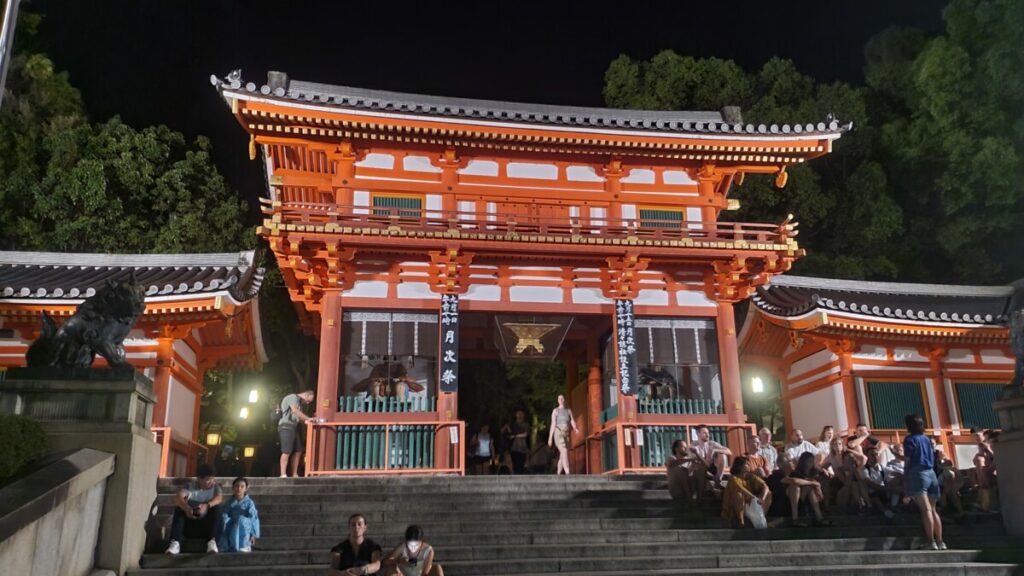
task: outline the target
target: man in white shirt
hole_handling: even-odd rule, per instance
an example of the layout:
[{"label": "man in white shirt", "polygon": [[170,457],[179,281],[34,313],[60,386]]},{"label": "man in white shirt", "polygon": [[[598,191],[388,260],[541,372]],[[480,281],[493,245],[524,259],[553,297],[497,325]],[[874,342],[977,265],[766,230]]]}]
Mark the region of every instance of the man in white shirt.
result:
[{"label": "man in white shirt", "polygon": [[769,476],[778,466],[778,450],[771,444],[772,432],[766,427],[762,427],[758,434],[760,442],[759,454],[764,457],[767,463],[766,471]]},{"label": "man in white shirt", "polygon": [[700,424],[697,428],[698,440],[691,447],[691,452],[697,456],[699,461],[694,463],[692,468],[694,476],[697,480],[697,487],[699,498],[703,495],[709,472],[713,476],[716,483],[720,483],[722,476],[729,468],[729,458],[732,454],[728,448],[710,439],[710,432],[708,426]]},{"label": "man in white shirt", "polygon": [[791,434],[790,438],[790,442],[786,444],[785,449],[786,454],[795,462],[799,461],[801,455],[808,452],[816,456],[818,455],[818,450],[816,446],[804,439],[802,431],[798,429],[794,429]]}]

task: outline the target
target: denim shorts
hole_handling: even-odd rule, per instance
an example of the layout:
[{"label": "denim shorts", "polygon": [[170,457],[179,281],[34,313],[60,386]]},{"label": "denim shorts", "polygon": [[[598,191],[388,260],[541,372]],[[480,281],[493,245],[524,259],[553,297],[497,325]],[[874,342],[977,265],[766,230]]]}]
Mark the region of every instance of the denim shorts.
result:
[{"label": "denim shorts", "polygon": [[938,501],[940,494],[939,482],[933,469],[922,469],[914,471],[908,473],[906,477],[908,489],[908,496],[914,496],[927,494],[930,501]]}]

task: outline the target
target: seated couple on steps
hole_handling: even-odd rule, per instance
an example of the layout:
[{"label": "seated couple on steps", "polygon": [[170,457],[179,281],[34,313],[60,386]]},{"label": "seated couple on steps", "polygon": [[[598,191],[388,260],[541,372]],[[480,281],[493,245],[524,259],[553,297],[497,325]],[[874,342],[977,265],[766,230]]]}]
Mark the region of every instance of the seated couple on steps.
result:
[{"label": "seated couple on steps", "polygon": [[365,536],[367,528],[366,517],[358,513],[350,516],[348,523],[349,536],[331,550],[331,561],[327,576],[358,576],[369,575],[392,576],[443,576],[441,565],[434,562],[434,550],[427,542],[423,541],[423,531],[419,526],[411,525],[406,529],[403,543],[394,549],[388,556],[384,558],[381,546]]}]

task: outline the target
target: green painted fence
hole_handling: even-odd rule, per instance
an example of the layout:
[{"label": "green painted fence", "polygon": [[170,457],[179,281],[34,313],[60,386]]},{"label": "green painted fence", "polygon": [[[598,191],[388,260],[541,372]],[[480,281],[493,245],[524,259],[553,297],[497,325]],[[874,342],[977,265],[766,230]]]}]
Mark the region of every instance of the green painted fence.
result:
[{"label": "green painted fence", "polygon": [[1000,426],[997,415],[991,405],[997,400],[1000,390],[1006,385],[1001,383],[973,383],[957,382],[956,391],[960,412],[961,426],[967,428],[996,428]]},{"label": "green painted fence", "polygon": [[921,386],[919,382],[868,382],[867,386],[871,409],[871,427],[878,429],[901,429],[905,427],[905,416],[909,414],[916,414],[928,419],[923,403]]},{"label": "green painted fence", "polygon": [[339,398],[339,412],[356,413],[397,413],[420,412],[431,412],[436,410],[436,398],[432,397],[428,398],[418,397],[406,400],[390,397],[344,396]]},{"label": "green painted fence", "polygon": [[638,409],[641,414],[724,414],[724,404],[718,401],[707,399],[645,399],[638,402]]},{"label": "green painted fence", "polygon": [[602,425],[615,418],[618,416],[618,405],[613,405],[601,411],[601,423]]},{"label": "green painted fence", "polygon": [[[644,441],[640,449],[641,467],[663,467],[666,459],[671,453],[671,447],[674,441],[681,439],[692,444],[692,440],[687,437],[687,430],[685,426],[649,426],[642,428]],[[709,426],[711,439],[723,445],[727,445],[727,431],[726,427]]]},{"label": "green painted fence", "polygon": [[383,470],[386,458],[388,469],[434,468],[434,425],[404,425],[391,427],[385,441],[385,426],[368,426],[352,425],[336,427],[338,438],[336,453],[336,470]]}]

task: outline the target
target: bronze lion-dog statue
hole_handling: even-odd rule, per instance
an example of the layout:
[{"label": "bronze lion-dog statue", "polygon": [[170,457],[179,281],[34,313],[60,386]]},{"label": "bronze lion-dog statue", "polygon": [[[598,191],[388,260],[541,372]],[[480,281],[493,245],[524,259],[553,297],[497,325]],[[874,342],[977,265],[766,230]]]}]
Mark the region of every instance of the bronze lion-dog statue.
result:
[{"label": "bronze lion-dog statue", "polygon": [[145,309],[145,292],[132,273],[126,281],[106,280],[105,285],[79,305],[74,315],[58,329],[53,319],[44,311],[42,319],[43,324],[41,336],[30,347],[26,354],[28,367],[44,367],[51,366],[77,368],[87,368],[91,366],[97,354],[103,357],[112,368],[128,366],[123,341]]}]

